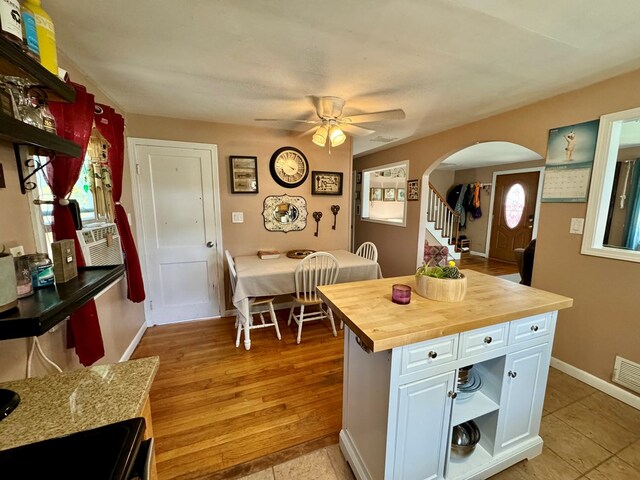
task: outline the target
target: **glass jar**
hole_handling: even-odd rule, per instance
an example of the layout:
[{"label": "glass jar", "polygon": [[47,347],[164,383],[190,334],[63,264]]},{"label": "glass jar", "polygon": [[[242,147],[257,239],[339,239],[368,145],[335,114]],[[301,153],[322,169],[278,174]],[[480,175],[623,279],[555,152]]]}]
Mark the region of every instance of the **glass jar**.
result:
[{"label": "glass jar", "polygon": [[54,284],[54,276],[53,265],[47,254],[40,253],[29,255],[30,268],[32,283],[34,289],[46,287]]},{"label": "glass jar", "polygon": [[33,287],[29,257],[29,255],[23,255],[18,257],[14,258],[14,263],[17,286],[17,293],[19,298],[23,298],[33,294]]}]

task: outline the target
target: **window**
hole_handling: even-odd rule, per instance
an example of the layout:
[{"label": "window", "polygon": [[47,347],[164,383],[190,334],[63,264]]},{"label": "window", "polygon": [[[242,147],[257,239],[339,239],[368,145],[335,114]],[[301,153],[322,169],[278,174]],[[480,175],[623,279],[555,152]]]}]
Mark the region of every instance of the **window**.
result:
[{"label": "window", "polygon": [[525,192],[523,186],[519,182],[510,187],[506,195],[505,202],[505,220],[508,227],[512,229],[516,228],[519,224],[525,207]]},{"label": "window", "polygon": [[[83,226],[94,223],[105,222],[113,222],[113,201],[111,197],[111,177],[109,168],[106,162],[106,152],[109,145],[94,127],[79,177],[71,192],[69,198],[77,201]],[[35,175],[36,188],[32,192],[32,199],[40,201],[32,210],[32,220],[36,234],[37,247],[39,251],[50,251],[50,246],[53,241],[53,236],[51,226],[53,222],[52,212],[53,208],[53,195],[42,170]],[[31,158],[36,162],[42,164],[49,159],[35,156]]]},{"label": "window", "polygon": [[405,196],[409,161],[404,161],[362,171],[361,219],[365,221],[390,224],[400,226],[406,226],[406,202]]}]

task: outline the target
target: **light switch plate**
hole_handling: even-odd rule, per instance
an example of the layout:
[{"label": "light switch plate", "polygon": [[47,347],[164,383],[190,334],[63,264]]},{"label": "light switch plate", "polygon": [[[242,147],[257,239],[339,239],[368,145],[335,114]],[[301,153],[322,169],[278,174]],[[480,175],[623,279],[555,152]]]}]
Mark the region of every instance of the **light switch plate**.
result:
[{"label": "light switch plate", "polygon": [[21,256],[25,254],[24,249],[24,247],[20,245],[21,246],[12,247],[9,249],[12,256],[13,255],[15,257]]},{"label": "light switch plate", "polygon": [[243,223],[244,221],[243,216],[243,212],[232,212],[232,223]]},{"label": "light switch plate", "polygon": [[571,219],[570,232],[572,234],[583,234],[584,222],[584,218],[573,218]]}]

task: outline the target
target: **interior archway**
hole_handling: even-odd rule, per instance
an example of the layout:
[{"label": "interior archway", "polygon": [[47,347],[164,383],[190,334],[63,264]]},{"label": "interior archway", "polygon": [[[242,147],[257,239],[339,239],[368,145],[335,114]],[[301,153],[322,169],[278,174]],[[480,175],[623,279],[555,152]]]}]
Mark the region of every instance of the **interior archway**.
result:
[{"label": "interior archway", "polygon": [[420,265],[423,260],[425,242],[448,246],[454,259],[459,260],[461,253],[456,248],[455,242],[436,235],[438,231],[428,220],[429,209],[434,210],[433,195],[430,191],[430,183],[442,198],[446,199],[450,188],[455,185],[480,183],[481,187],[479,197],[481,214],[475,218],[466,212],[465,228],[457,232],[456,236],[465,235],[469,241],[468,249],[471,255],[487,256],[489,252],[488,241],[491,229],[490,219],[494,201],[494,192],[493,185],[499,175],[506,175],[518,172],[537,171],[539,177],[538,190],[533,228],[534,238],[537,227],[540,194],[542,186],[542,171],[544,167],[544,158],[538,153],[524,146],[510,142],[493,141],[479,143],[463,148],[448,155],[432,165],[422,176],[421,201],[421,212],[417,259]]}]

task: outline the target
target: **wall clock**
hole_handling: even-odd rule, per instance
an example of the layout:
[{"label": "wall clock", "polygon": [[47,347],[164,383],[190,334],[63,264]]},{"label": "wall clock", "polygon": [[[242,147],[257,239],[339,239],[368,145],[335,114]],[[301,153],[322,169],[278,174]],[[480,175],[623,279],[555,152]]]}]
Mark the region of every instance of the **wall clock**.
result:
[{"label": "wall clock", "polygon": [[274,180],[280,185],[286,188],[294,188],[303,184],[307,177],[309,172],[309,164],[304,154],[299,150],[293,147],[282,147],[273,154],[270,161],[270,172]]}]

